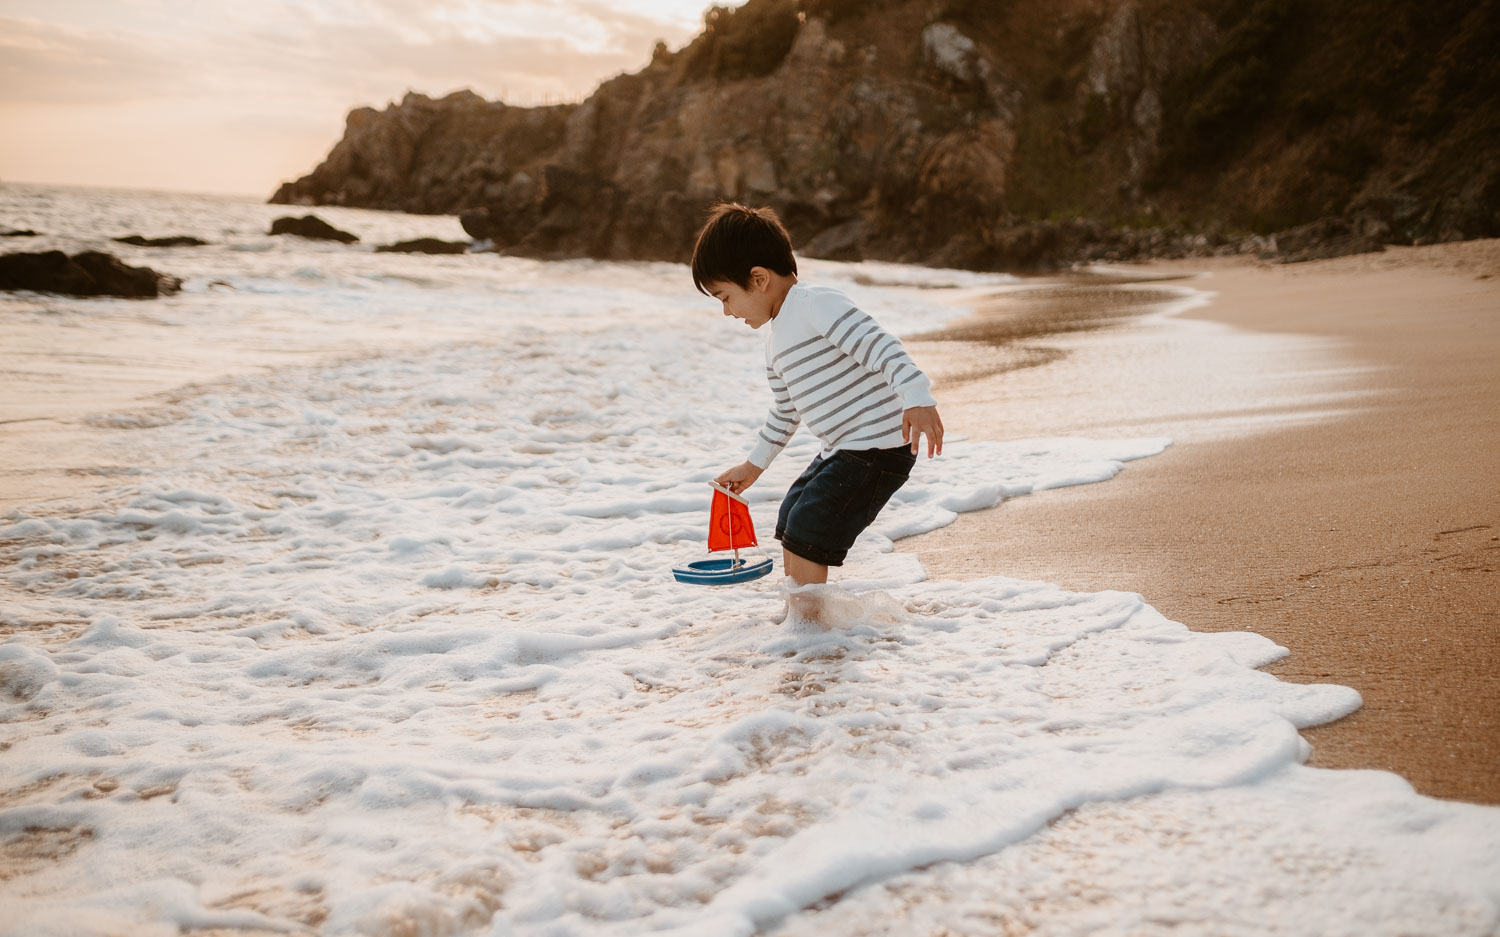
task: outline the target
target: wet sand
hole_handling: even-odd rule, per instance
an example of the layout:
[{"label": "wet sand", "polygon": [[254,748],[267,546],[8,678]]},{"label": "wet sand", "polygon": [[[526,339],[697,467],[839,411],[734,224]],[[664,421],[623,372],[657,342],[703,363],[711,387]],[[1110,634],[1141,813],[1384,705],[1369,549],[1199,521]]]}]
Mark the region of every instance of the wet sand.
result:
[{"label": "wet sand", "polygon": [[[951,527],[897,544],[920,557],[933,577],[962,579],[996,575],[1049,580],[1074,589],[1130,589],[1196,631],[1258,631],[1290,649],[1290,656],[1267,669],[1284,680],[1340,683],[1360,690],[1366,705],[1347,719],[1306,731],[1314,766],[1397,771],[1425,795],[1500,804],[1500,441],[1500,240],[1416,248],[1300,265],[1272,266],[1241,258],[1141,267],[1144,277],[1207,271],[1191,285],[1218,293],[1211,304],[1185,314],[1248,330],[1325,337],[1350,360],[1339,379],[1360,384],[1339,414],[1247,435],[1181,437],[1165,454],[1132,464],[1110,483],[1038,493],[959,518]],[[1018,375],[1010,371],[962,382],[952,407],[939,389],[949,431],[996,439],[1017,437],[1007,383]]]}]

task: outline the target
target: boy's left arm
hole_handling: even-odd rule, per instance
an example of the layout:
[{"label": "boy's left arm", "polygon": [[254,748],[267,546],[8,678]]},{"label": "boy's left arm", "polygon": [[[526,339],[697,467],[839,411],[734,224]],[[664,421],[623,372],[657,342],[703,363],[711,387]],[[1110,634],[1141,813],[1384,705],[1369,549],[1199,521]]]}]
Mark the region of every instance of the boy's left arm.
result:
[{"label": "boy's left arm", "polygon": [[881,375],[903,402],[904,409],[902,423],[903,440],[910,445],[914,455],[919,453],[923,435],[927,438],[928,458],[942,453],[943,427],[927,376],[917,367],[896,337],[883,329],[871,316],[856,307],[850,307],[843,311],[825,318],[823,332],[835,344],[868,371]]},{"label": "boy's left arm", "polygon": [[926,436],[928,443],[928,458],[942,454],[943,425],[936,406],[909,407],[903,413],[902,427],[903,441],[909,444],[914,455],[919,454],[922,436]]}]

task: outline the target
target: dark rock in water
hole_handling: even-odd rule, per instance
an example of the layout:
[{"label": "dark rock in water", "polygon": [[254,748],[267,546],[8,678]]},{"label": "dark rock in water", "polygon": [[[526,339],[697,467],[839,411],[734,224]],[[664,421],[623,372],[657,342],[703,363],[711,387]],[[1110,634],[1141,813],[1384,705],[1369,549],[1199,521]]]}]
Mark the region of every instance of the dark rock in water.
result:
[{"label": "dark rock in water", "polygon": [[209,243],[192,236],[181,235],[156,238],[146,238],[140,235],[133,234],[128,236],[113,238],[114,241],[135,246],[156,247],[169,247],[202,246]]},{"label": "dark rock in water", "polygon": [[375,252],[393,252],[439,254],[457,254],[466,253],[470,246],[469,242],[459,241],[449,241],[428,237],[392,243],[378,246]]},{"label": "dark rock in water", "polygon": [[90,295],[99,292],[91,275],[60,250],[36,253],[14,253],[0,256],[0,288],[8,290],[32,290],[80,295]]},{"label": "dark rock in water", "polygon": [[335,228],[315,215],[307,215],[300,218],[288,216],[275,219],[268,234],[275,235],[289,234],[312,239],[332,240],[347,244],[356,242],[360,239],[355,235]]},{"label": "dark rock in water", "polygon": [[491,239],[491,226],[488,206],[463,210],[459,216],[460,223],[466,233],[477,240],[484,240]]},{"label": "dark rock in water", "polygon": [[132,298],[150,298],[175,292],[181,287],[181,280],[144,267],[128,266],[110,254],[91,251],[69,256],[59,250],[35,253],[16,253],[0,256],[0,290],[29,290],[83,296],[111,295]]},{"label": "dark rock in water", "polygon": [[16,229],[0,233],[0,237],[30,237],[39,236],[38,232],[28,229]]}]

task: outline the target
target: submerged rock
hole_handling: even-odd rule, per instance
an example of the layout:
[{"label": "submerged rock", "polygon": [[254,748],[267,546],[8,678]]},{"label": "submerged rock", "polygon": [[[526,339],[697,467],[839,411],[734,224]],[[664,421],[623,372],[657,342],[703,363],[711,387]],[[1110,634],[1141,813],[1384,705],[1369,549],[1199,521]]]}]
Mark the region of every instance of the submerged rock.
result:
[{"label": "submerged rock", "polygon": [[347,244],[356,242],[360,239],[355,235],[336,228],[314,215],[309,214],[300,218],[288,216],[276,219],[269,230],[269,234],[274,235],[289,234],[311,239],[332,240]]},{"label": "submerged rock", "polygon": [[0,237],[32,237],[39,236],[38,232],[28,229],[16,229],[0,233]]},{"label": "submerged rock", "polygon": [[376,252],[393,252],[439,254],[457,254],[466,253],[470,246],[470,242],[462,241],[450,241],[427,237],[381,245],[376,247]]},{"label": "submerged rock", "polygon": [[179,291],[182,280],[144,267],[129,266],[108,253],[92,251],[80,253],[71,257],[60,250],[34,253],[16,253],[0,256],[0,290],[30,290],[81,296],[118,296],[130,298],[150,298]]},{"label": "submerged rock", "polygon": [[180,235],[155,238],[146,238],[140,235],[134,234],[126,236],[113,238],[114,241],[135,246],[162,247],[205,246],[208,242],[192,236]]}]

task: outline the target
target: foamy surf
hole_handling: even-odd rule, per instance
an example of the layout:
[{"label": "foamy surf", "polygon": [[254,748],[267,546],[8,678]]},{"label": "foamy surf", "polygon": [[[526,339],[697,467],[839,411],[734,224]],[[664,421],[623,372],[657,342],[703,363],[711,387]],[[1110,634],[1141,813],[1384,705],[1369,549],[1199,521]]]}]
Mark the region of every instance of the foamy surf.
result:
[{"label": "foamy surf", "polygon": [[[0,742],[1,934],[166,934],[209,929],[358,935],[489,934],[577,935],[938,932],[1488,934],[1496,930],[1497,812],[1421,798],[1391,775],[1311,771],[1298,729],[1343,716],[1360,704],[1352,689],[1283,683],[1255,669],[1286,652],[1256,634],[1193,634],[1130,592],[1083,594],[1006,578],[934,583],[890,542],[1034,490],[1109,480],[1129,461],[1162,452],[1166,438],[952,441],[943,459],[922,462],[832,585],[809,591],[827,602],[832,628],[778,622],[785,600],[774,577],[725,590],[676,584],[670,566],[703,552],[709,478],[742,451],[766,405],[755,336],[734,331],[678,285],[684,272],[666,265],[538,264],[491,257],[420,261],[264,242],[257,230],[219,252],[236,254],[238,296],[221,302],[202,284],[218,261],[206,251],[182,335],[233,335],[248,294],[333,334],[442,316],[474,339],[206,384],[163,407],[98,414],[147,465],[84,511],[16,511],[1,520]],[[803,438],[748,493],[757,527],[770,531],[780,495],[814,450]],[[869,288],[858,297],[894,329],[932,328],[945,312]],[[902,281],[965,276],[879,268]],[[855,268],[826,267],[858,293]],[[67,307],[81,321],[113,305]]]},{"label": "foamy surf", "polygon": [[791,631],[807,633],[843,630],[866,624],[897,624],[907,616],[904,607],[887,593],[879,591],[856,592],[831,584],[799,584],[786,577],[778,585],[778,592],[786,604],[785,610],[775,620],[785,624]]}]

